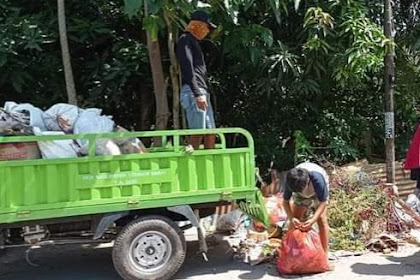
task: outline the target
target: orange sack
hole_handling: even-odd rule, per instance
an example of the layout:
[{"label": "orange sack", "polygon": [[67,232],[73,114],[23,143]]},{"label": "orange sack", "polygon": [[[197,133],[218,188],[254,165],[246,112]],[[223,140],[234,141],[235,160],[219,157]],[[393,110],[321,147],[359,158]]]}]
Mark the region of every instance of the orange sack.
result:
[{"label": "orange sack", "polygon": [[298,229],[290,230],[285,236],[282,241],[282,245],[277,263],[277,267],[280,274],[308,274],[324,272],[328,270],[328,262],[326,254],[323,249],[318,233],[313,230],[307,232],[303,232]]}]

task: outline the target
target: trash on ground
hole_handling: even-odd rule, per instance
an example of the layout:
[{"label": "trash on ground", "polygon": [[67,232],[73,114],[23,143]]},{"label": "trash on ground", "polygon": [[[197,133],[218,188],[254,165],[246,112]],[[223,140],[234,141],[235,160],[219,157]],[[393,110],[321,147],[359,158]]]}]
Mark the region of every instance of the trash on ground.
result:
[{"label": "trash on ground", "polygon": [[384,233],[375,238],[374,238],[368,242],[366,247],[370,250],[374,252],[379,252],[387,254],[394,252],[398,250],[398,245],[399,241],[395,236],[388,234]]},{"label": "trash on ground", "polygon": [[279,239],[274,241],[268,240],[268,233],[255,233],[248,234],[247,238],[242,239],[237,246],[233,247],[235,253],[234,255],[234,259],[239,260],[245,263],[249,263],[251,265],[256,265],[265,262],[270,261],[274,261],[274,257],[276,256],[276,252],[281,244]]},{"label": "trash on ground", "polygon": [[217,223],[216,230],[219,232],[224,232],[232,234],[239,230],[239,229],[244,223],[246,218],[246,214],[241,211],[242,210],[236,209],[228,213],[221,215]]},{"label": "trash on ground", "polygon": [[281,234],[281,229],[287,221],[287,215],[283,207],[283,196],[282,192],[278,192],[278,193],[264,198],[265,206],[269,215],[269,220],[273,227],[267,229],[264,224],[256,220],[253,222],[253,226],[254,230],[259,231],[263,231],[268,230],[270,233],[270,237],[281,237],[282,233]]},{"label": "trash on ground", "polygon": [[247,239],[251,239],[257,242],[262,242],[268,240],[269,236],[268,232],[267,231],[259,232],[251,230],[250,229],[247,235]]},{"label": "trash on ground", "polygon": [[417,214],[420,214],[420,200],[418,196],[414,194],[410,194],[408,197],[406,202],[409,207],[413,209],[413,210],[417,212]]},{"label": "trash on ground", "polygon": [[414,244],[418,246],[420,246],[420,230],[418,229],[411,229],[407,237],[406,236],[406,241],[412,244]]}]

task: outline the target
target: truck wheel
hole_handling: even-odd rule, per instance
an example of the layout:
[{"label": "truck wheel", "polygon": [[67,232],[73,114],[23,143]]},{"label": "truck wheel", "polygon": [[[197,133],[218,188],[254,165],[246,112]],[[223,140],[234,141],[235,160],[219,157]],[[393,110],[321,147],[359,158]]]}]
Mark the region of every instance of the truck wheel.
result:
[{"label": "truck wheel", "polygon": [[163,216],[148,216],[137,219],[125,226],[116,239],[113,250],[113,262],[116,269],[120,276],[126,280],[163,280],[170,279],[178,270],[184,262],[186,251],[186,245],[185,238],[182,232],[174,222]]}]

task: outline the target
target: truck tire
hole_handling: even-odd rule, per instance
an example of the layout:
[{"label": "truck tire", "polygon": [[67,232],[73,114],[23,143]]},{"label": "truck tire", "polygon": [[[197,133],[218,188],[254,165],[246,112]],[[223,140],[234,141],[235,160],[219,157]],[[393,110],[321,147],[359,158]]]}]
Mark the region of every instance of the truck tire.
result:
[{"label": "truck tire", "polygon": [[135,220],[124,227],[115,241],[112,255],[115,268],[122,278],[126,280],[164,280],[171,279],[179,269],[185,260],[186,250],[186,244],[184,235],[176,223],[165,217],[161,216],[146,216]]}]

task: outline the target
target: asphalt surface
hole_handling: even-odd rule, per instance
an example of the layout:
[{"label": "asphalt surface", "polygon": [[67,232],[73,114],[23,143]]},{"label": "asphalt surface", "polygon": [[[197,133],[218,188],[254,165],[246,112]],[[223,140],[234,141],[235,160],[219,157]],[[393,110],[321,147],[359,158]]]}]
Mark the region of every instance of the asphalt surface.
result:
[{"label": "asphalt surface", "polygon": [[[286,278],[311,280],[316,279],[361,279],[374,280],[407,279],[411,280],[420,279],[420,247],[404,246],[400,248],[398,252],[391,255],[369,254],[356,257],[347,257],[339,258],[335,263],[335,271],[311,276],[298,276],[280,277],[273,265],[265,264],[254,266],[238,262],[233,260],[229,244],[224,240],[212,245],[208,254],[209,262],[205,262],[201,256],[197,254],[198,248],[197,242],[189,241],[186,262],[174,279],[211,280],[248,279],[279,279]],[[29,255],[32,262],[39,266],[31,266],[25,259],[25,249],[21,248],[8,249],[0,256],[0,280],[32,280],[36,279],[49,280],[72,280],[76,279],[89,280],[122,280],[114,269],[111,258],[112,244],[86,245],[64,245],[31,250]]]}]

